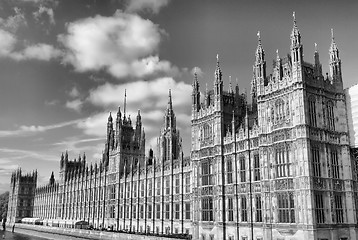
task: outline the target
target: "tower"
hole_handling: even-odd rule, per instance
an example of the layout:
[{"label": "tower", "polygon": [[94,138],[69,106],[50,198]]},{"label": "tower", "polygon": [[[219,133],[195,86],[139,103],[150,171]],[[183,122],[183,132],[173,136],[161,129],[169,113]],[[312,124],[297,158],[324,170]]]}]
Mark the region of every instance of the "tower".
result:
[{"label": "tower", "polygon": [[33,217],[33,212],[34,198],[37,182],[37,170],[30,173],[23,174],[21,168],[20,168],[12,173],[9,197],[7,217],[7,224],[12,225],[17,222],[26,217]]}]

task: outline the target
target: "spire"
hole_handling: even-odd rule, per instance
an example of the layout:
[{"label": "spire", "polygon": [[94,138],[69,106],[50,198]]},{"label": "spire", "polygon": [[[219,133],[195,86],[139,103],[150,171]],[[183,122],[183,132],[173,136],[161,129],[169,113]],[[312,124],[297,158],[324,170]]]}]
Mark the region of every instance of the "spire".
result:
[{"label": "spire", "polygon": [[121,118],[121,111],[120,106],[118,106],[117,119],[118,122]]},{"label": "spire", "polygon": [[171,93],[171,89],[169,89],[168,100],[167,110],[170,111],[172,111],[172,100]]},{"label": "spire", "polygon": [[216,64],[215,77],[215,81],[216,83],[221,82],[222,78],[222,72],[220,68],[219,55],[220,54],[217,54],[216,59]]},{"label": "spire", "polygon": [[139,124],[141,124],[141,118],[140,109],[138,109],[137,120],[136,118],[137,123],[136,121],[137,126]]},{"label": "spire", "polygon": [[124,102],[124,118],[126,114],[126,97],[127,97],[126,93],[126,89],[125,88]]},{"label": "spire", "polygon": [[113,120],[113,119],[111,115],[111,111],[109,114],[108,121],[109,123],[114,121]]},{"label": "spire", "polygon": [[276,60],[280,60],[279,51],[280,50],[276,49]]},{"label": "spire", "polygon": [[315,49],[315,53],[318,53],[317,43],[314,43]]},{"label": "spire", "polygon": [[229,77],[229,88],[228,92],[231,94],[233,94],[232,82],[231,77],[230,75]]},{"label": "spire", "polygon": [[295,12],[293,12],[293,28],[291,34],[291,47],[298,46],[301,44],[301,36],[298,28],[297,25]]},{"label": "spire", "polygon": [[339,88],[343,88],[342,81],[341,62],[340,56],[339,55],[339,51],[336,43],[335,40],[333,29],[331,29],[331,45],[329,50],[330,62],[329,60],[330,70],[330,75],[334,83],[339,83]]},{"label": "spire", "polygon": [[200,94],[198,78],[197,73],[197,67],[195,67],[194,70],[194,77],[192,87],[192,104],[193,110],[198,111],[200,107]]},{"label": "spire", "polygon": [[293,12],[293,27],[290,38],[291,40],[291,58],[293,63],[298,63],[302,61],[303,57],[303,47],[301,43],[301,36],[298,28],[296,23],[296,19],[295,12]]},{"label": "spire", "polygon": [[335,41],[333,29],[331,29],[331,38],[330,53],[331,57],[335,57],[334,58],[330,60],[332,61],[332,60],[334,61],[339,59],[339,51],[337,45]]}]

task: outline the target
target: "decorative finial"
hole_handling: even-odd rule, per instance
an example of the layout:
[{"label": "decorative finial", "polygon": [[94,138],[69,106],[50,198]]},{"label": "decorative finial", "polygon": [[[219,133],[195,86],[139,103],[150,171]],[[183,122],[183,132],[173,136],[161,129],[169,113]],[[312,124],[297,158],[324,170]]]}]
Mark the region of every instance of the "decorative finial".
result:
[{"label": "decorative finial", "polygon": [[276,53],[277,59],[281,58],[279,56],[279,51],[280,50],[276,49]]},{"label": "decorative finial", "polygon": [[126,88],[125,90],[124,103],[124,117],[126,114],[126,96],[127,98],[126,92]]},{"label": "decorative finial", "polygon": [[295,26],[296,24],[296,20],[295,11],[293,11],[293,20]]},{"label": "decorative finial", "polygon": [[319,51],[317,49],[317,43],[314,43],[315,48],[315,52]]},{"label": "decorative finial", "polygon": [[260,31],[257,32],[258,41],[261,43],[261,38]]},{"label": "decorative finial", "polygon": [[334,40],[334,32],[332,27],[331,29],[331,36],[333,42]]}]

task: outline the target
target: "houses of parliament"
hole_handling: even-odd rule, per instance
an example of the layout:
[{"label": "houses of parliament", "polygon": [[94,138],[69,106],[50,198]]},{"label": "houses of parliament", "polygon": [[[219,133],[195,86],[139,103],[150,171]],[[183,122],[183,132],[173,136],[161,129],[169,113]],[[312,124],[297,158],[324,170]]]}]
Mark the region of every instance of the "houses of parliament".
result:
[{"label": "houses of parliament", "polygon": [[189,157],[184,157],[180,133],[178,129],[170,91],[158,142],[158,155],[154,155],[152,150],[145,152],[145,134],[139,110],[134,124],[126,114],[126,109],[118,109],[116,116],[109,115],[107,125],[107,136],[102,159],[99,163],[87,164],[85,154],[73,160],[66,153],[61,156],[58,181],[52,173],[48,185],[37,187],[37,171],[24,175],[19,168],[12,176],[7,222],[11,224],[27,217],[43,219],[44,225],[66,227],[77,221],[83,221],[97,228],[107,228],[141,233],[162,234],[190,234],[193,239],[208,240],[224,239],[231,240],[291,240],[295,239],[338,240],[358,239],[358,158],[350,144],[345,93],[343,87],[340,55],[333,33],[329,50],[329,73],[323,75],[321,61],[317,47],[313,55],[313,64],[304,60],[301,34],[294,18],[290,41],[290,53],[282,57],[277,53],[271,74],[267,74],[265,53],[259,32],[249,96],[239,93],[239,87],[230,85],[224,91],[223,76],[218,56],[214,76],[213,89],[201,89],[196,72],[192,84],[191,129],[191,151]]}]

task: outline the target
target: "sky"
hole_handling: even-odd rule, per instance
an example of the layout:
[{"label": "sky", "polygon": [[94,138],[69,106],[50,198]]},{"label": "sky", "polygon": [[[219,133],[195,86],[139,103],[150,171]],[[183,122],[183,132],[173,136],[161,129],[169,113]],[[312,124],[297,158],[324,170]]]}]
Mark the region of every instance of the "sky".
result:
[{"label": "sky", "polygon": [[26,171],[39,170],[38,185],[46,184],[52,171],[58,176],[60,155],[67,150],[71,160],[86,152],[87,162],[98,162],[104,149],[107,119],[110,111],[116,114],[119,105],[123,112],[124,91],[127,90],[127,112],[134,121],[140,108],[146,137],[146,150],[152,147],[155,151],[170,88],[173,96],[173,107],[177,117],[177,124],[183,139],[184,155],[190,155],[191,86],[195,67],[199,77],[201,91],[212,88],[217,53],[219,55],[220,65],[223,72],[224,88],[228,88],[230,75],[233,82],[237,82],[241,92],[249,91],[257,39],[257,30],[261,33],[262,44],[266,54],[267,72],[271,72],[272,61],[276,56],[276,49],[282,57],[289,53],[292,16],[294,10],[304,46],[304,60],[313,63],[314,43],[317,43],[324,72],[328,72],[328,50],[331,43],[331,27],[341,55],[344,86],[349,87],[358,82],[356,71],[358,62],[358,1],[300,1],[278,0],[272,1],[196,0],[190,1],[169,0],[0,0],[0,193],[9,189],[11,172],[19,167]]}]

